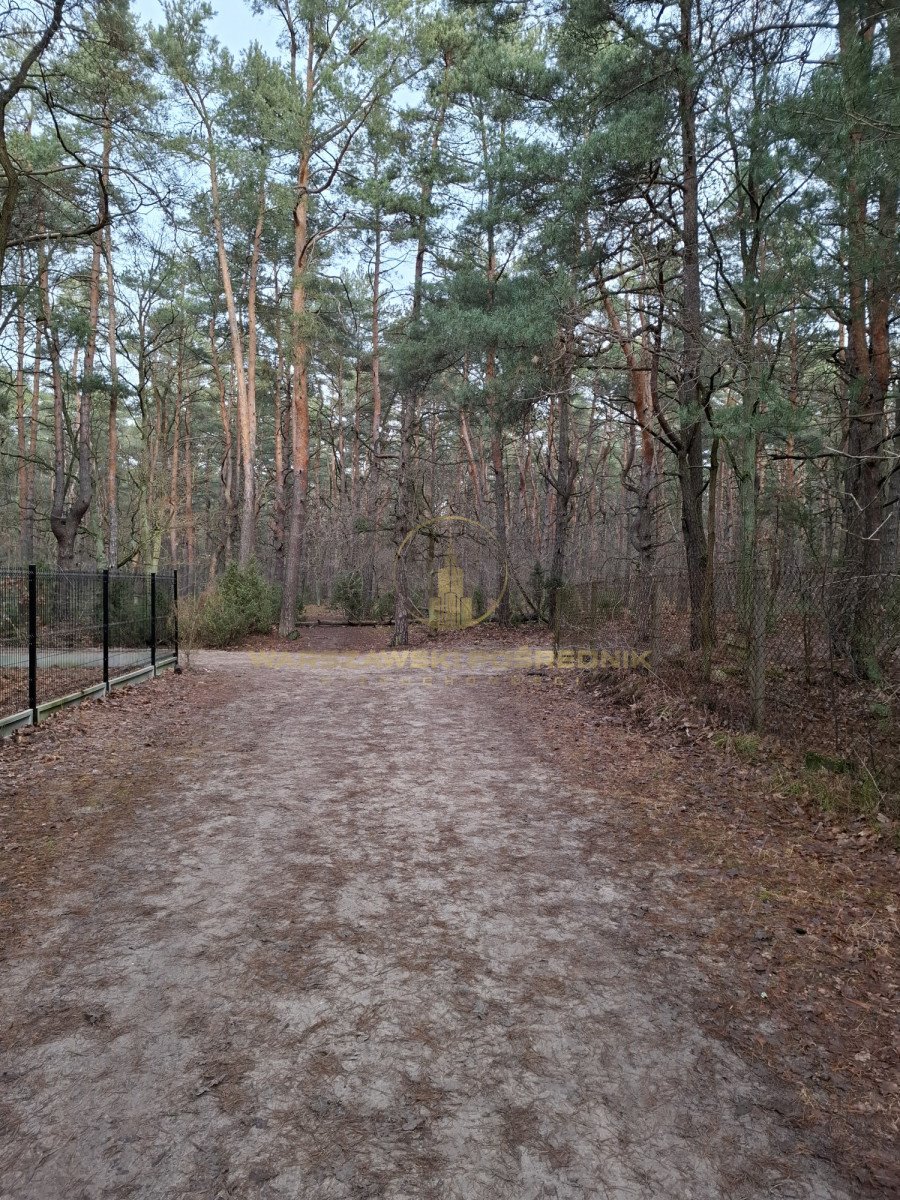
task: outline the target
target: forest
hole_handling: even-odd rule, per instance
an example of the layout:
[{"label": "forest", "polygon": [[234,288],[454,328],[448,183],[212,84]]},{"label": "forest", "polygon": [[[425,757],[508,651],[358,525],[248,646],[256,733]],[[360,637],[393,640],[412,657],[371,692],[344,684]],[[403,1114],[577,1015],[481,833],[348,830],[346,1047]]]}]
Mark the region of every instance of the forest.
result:
[{"label": "forest", "polygon": [[600,580],[627,589],[640,633],[667,638],[682,600],[688,648],[708,659],[724,626],[777,633],[781,611],[832,615],[824,639],[858,676],[876,677],[896,647],[900,613],[900,412],[896,349],[900,11],[894,0],[683,0],[673,3],[579,0],[524,3],[363,0],[253,0],[263,41],[230,48],[212,34],[213,10],[202,0],[170,0],[150,14],[119,0],[29,0],[4,7],[0,103],[0,353],[2,554],[6,563],[153,571],[179,566],[184,589],[209,587],[226,567],[256,568],[277,588],[278,626],[289,634],[305,604],[349,596],[355,613],[394,619],[394,641],[405,643],[411,598],[395,579],[396,550],[420,523],[451,514],[481,523],[495,543],[481,573],[510,569],[497,620],[554,616],[567,586]]},{"label": "forest", "polygon": [[900,1198],[898,1032],[900,909],[900,0],[0,0],[0,1197],[58,1197],[556,1200],[884,1200]]}]

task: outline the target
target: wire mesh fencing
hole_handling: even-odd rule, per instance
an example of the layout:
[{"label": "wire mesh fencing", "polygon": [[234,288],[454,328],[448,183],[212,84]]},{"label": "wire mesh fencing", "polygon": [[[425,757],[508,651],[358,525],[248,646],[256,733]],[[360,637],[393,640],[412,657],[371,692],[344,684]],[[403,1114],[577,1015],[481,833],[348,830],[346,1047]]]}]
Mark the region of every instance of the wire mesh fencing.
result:
[{"label": "wire mesh fencing", "polygon": [[632,661],[628,654],[635,651],[660,672],[679,668],[712,682],[740,681],[746,696],[747,717],[753,725],[761,723],[764,706],[771,699],[769,719],[777,718],[779,704],[789,692],[800,703],[804,689],[821,688],[835,678],[873,683],[892,690],[900,689],[900,573],[887,571],[872,575],[843,574],[830,565],[775,561],[748,570],[735,562],[717,562],[707,581],[703,604],[693,604],[686,571],[669,570],[646,573],[627,563],[606,572],[598,579],[564,586],[557,595],[554,634],[557,647],[588,650],[600,667],[620,668]]},{"label": "wire mesh fencing", "polygon": [[[143,575],[120,575],[109,577],[109,670],[121,676],[146,666],[150,660],[151,632],[150,577]],[[157,577],[157,587],[159,590],[161,577]]]},{"label": "wire mesh fencing", "polygon": [[23,711],[29,707],[29,586],[27,571],[1,570],[0,575],[0,714],[6,716]]},{"label": "wire mesh fencing", "polygon": [[177,658],[177,573],[150,575],[104,571],[59,571],[30,568],[0,570],[0,724],[3,728],[38,720],[42,713],[66,701],[104,692],[131,677]]},{"label": "wire mesh fencing", "polygon": [[37,616],[36,620],[38,704],[59,699],[103,683],[103,641],[102,600],[100,579],[95,573],[38,571],[36,575]]}]

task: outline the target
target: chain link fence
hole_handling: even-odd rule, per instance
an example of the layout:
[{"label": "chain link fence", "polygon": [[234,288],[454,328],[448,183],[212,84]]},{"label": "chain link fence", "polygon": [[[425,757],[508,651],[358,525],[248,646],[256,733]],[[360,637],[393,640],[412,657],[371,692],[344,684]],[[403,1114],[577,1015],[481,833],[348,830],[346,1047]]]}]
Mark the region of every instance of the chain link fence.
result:
[{"label": "chain link fence", "polygon": [[7,732],[23,724],[34,723],[56,706],[92,695],[102,695],[114,687],[177,661],[177,574],[130,574],[106,571],[56,571],[29,567],[0,570],[0,731]]},{"label": "chain link fence", "polygon": [[767,701],[771,699],[769,720],[778,719],[779,684],[788,684],[793,692],[822,686],[823,681],[839,677],[876,684],[891,689],[900,688],[900,573],[887,571],[871,576],[847,575],[819,564],[778,564],[747,572],[736,562],[717,563],[712,578],[708,636],[704,639],[692,615],[687,575],[683,570],[658,571],[649,576],[623,563],[594,580],[562,587],[556,600],[555,639],[558,648],[587,649],[610,668],[623,663],[622,651],[646,652],[653,669],[684,668],[700,679],[743,682],[749,722],[760,726]]}]

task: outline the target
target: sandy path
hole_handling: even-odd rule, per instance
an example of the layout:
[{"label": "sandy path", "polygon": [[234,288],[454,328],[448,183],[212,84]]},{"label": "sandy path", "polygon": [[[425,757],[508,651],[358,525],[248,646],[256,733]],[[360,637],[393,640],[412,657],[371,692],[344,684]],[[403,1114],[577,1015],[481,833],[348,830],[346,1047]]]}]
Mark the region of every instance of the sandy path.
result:
[{"label": "sandy path", "polygon": [[242,655],[209,658],[236,675],[235,699],[211,713],[170,764],[171,790],[129,823],[75,889],[56,888],[48,930],[5,972],[2,993],[0,1196],[14,1200],[87,1200],[94,1197],[449,1200],[800,1198],[822,1200],[853,1195],[779,1123],[765,1088],[741,1061],[702,1034],[690,1017],[678,966],[634,955],[628,936],[629,886],[598,868],[597,833],[611,817],[607,798],[555,779],[517,740],[490,684],[458,673],[449,683],[425,685],[422,675],[344,667],[264,670]]}]

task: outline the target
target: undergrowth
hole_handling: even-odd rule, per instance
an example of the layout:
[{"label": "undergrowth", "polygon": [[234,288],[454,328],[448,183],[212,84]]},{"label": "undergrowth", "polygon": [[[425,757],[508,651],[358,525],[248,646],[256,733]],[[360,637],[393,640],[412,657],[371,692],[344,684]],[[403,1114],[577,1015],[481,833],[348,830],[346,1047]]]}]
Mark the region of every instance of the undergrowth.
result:
[{"label": "undergrowth", "polygon": [[[764,736],[740,727],[742,711],[730,702],[733,694],[721,687],[717,696],[710,696],[699,681],[685,672],[673,672],[669,662],[667,672],[646,677],[633,672],[625,679],[598,672],[590,677],[591,689],[627,709],[645,727],[669,727],[689,741],[705,735],[711,746],[756,767],[773,766],[784,791],[813,811],[827,813],[842,821],[866,820],[900,848],[900,759],[894,703],[887,703],[879,693],[874,700],[864,686],[844,686],[837,695],[842,702],[840,736],[836,737],[832,710],[808,692],[797,697],[798,707],[778,715],[774,696],[768,729]],[[834,747],[827,754],[820,747]]]},{"label": "undergrowth", "polygon": [[181,642],[189,656],[191,647],[225,648],[236,644],[249,635],[269,632],[278,619],[281,600],[280,589],[266,582],[255,562],[242,569],[232,563],[213,587],[198,596],[182,599],[179,603],[179,626]]}]

